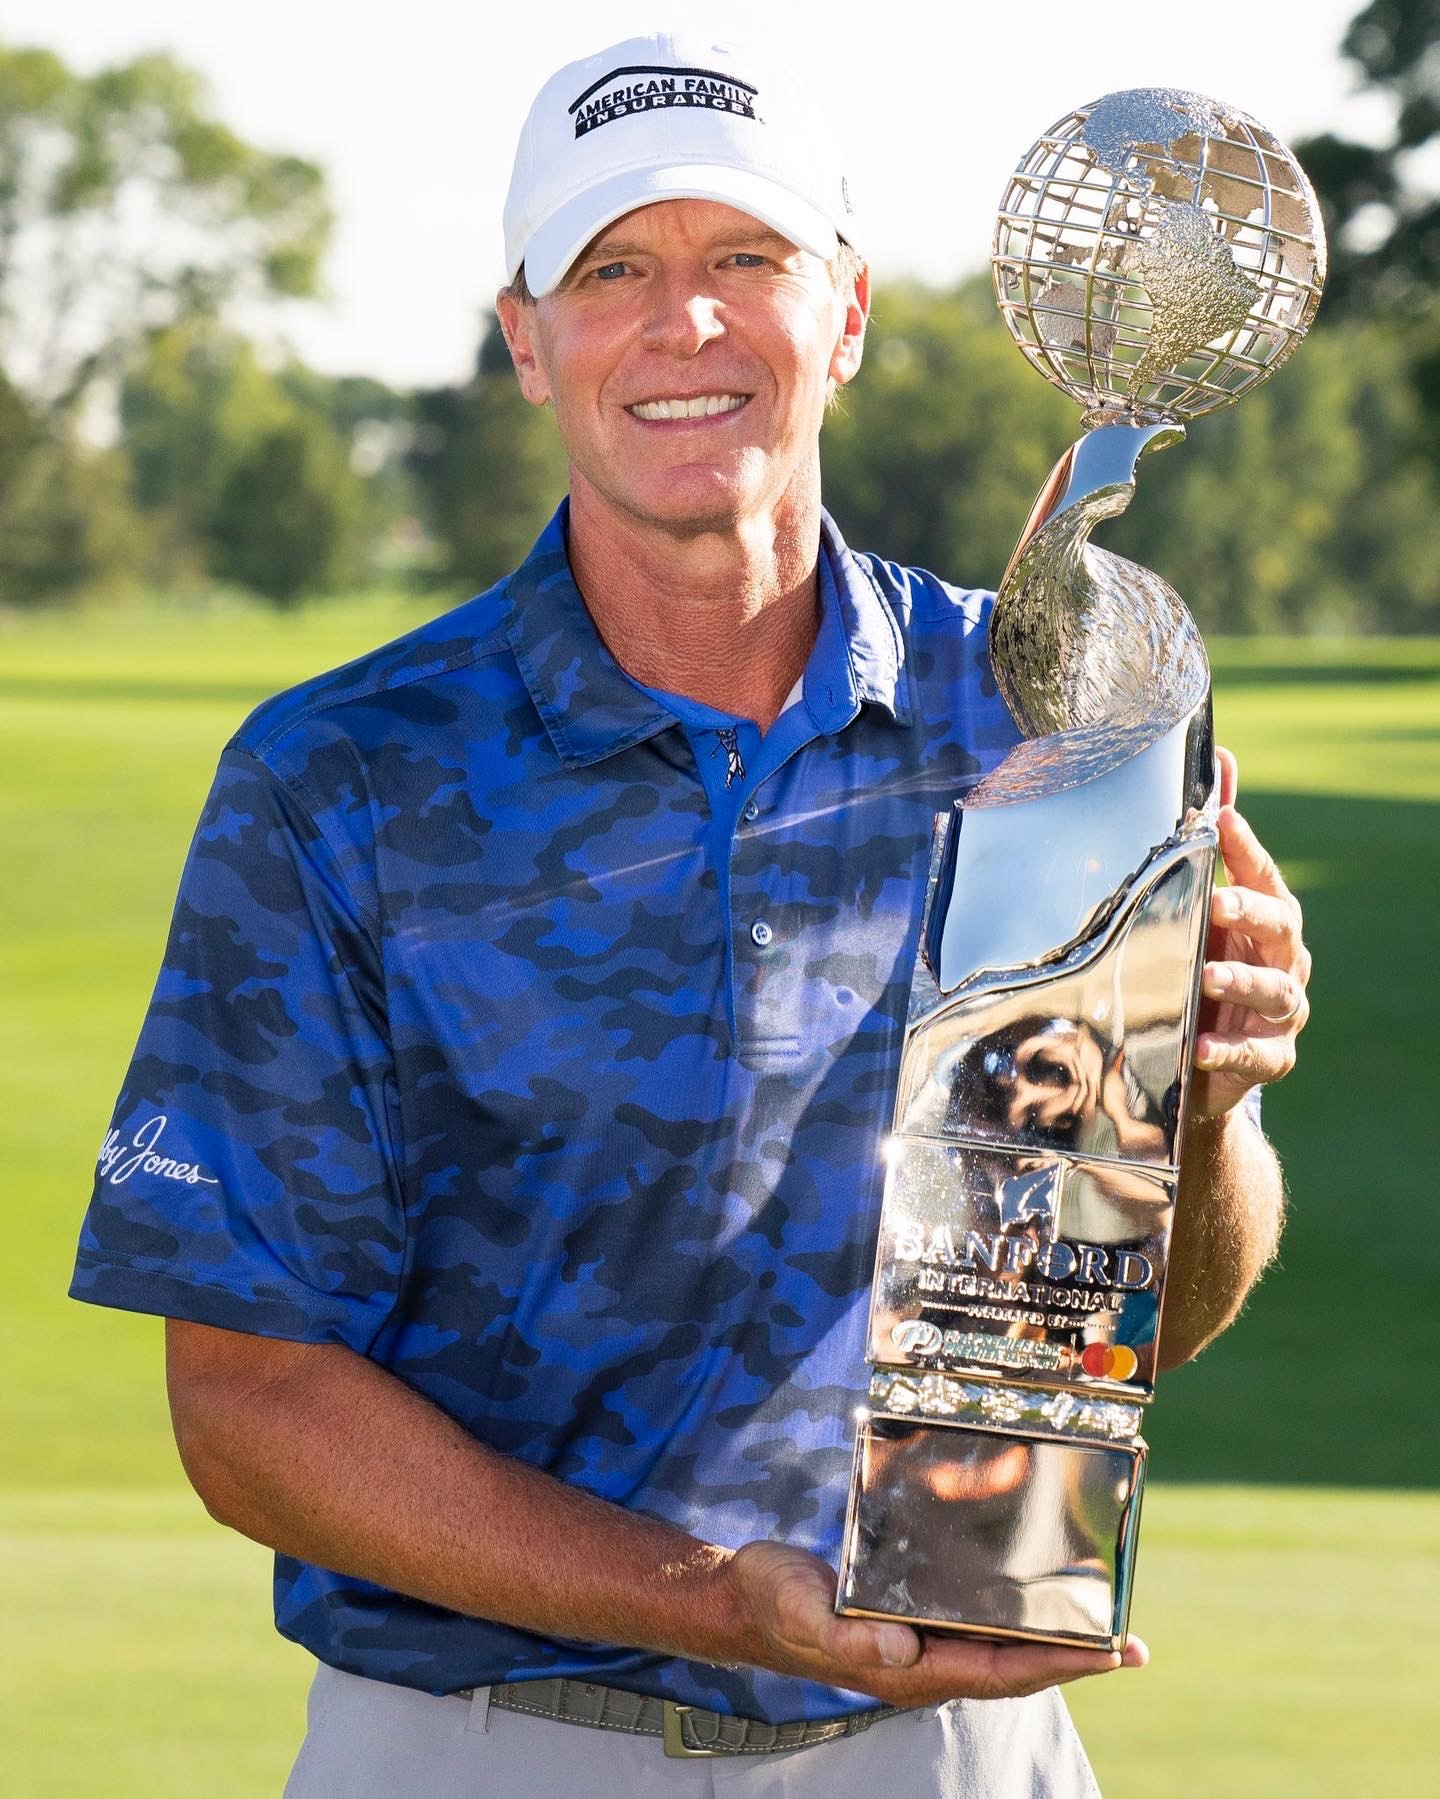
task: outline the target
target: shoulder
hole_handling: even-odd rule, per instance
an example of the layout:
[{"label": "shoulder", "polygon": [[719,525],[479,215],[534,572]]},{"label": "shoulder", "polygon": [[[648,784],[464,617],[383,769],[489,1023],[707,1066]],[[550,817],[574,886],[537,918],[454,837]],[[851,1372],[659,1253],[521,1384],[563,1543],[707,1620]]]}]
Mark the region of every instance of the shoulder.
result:
[{"label": "shoulder", "polygon": [[850,555],[883,595],[902,626],[911,626],[916,635],[985,633],[995,598],[993,590],[966,586],[943,579],[927,569],[904,565],[868,551],[849,551]]},{"label": "shoulder", "polygon": [[300,771],[318,748],[347,741],[360,753],[393,740],[395,723],[453,720],[463,691],[493,662],[514,666],[506,630],[508,576],[492,588],[349,661],[273,695],[255,708],[232,736],[226,748],[244,752],[283,778]]},{"label": "shoulder", "polygon": [[994,591],[949,581],[922,567],[908,566],[868,551],[846,551],[857,571],[875,589],[896,624],[922,711],[932,712],[940,701],[940,689],[953,695],[958,688],[975,701],[987,700],[995,691],[989,656],[989,629],[995,597]]},{"label": "shoulder", "polygon": [[469,790],[455,771],[478,756],[486,769],[504,768],[512,742],[524,738],[528,705],[508,637],[508,578],[488,591],[342,665],[274,695],[255,708],[225,745],[213,805],[266,819],[330,869],[358,916],[378,932],[388,902],[381,850],[397,819],[425,819],[432,830],[462,838],[475,827]]}]

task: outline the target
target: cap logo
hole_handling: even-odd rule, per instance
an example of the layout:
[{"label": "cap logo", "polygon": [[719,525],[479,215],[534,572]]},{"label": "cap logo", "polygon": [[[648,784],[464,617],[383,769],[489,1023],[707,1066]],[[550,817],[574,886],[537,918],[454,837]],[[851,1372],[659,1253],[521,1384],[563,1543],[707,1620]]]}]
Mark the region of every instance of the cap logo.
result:
[{"label": "cap logo", "polygon": [[757,88],[726,74],[708,69],[650,65],[632,65],[616,68],[589,87],[569,105],[568,112],[576,117],[574,134],[577,139],[612,120],[640,112],[677,107],[700,107],[754,119]]}]

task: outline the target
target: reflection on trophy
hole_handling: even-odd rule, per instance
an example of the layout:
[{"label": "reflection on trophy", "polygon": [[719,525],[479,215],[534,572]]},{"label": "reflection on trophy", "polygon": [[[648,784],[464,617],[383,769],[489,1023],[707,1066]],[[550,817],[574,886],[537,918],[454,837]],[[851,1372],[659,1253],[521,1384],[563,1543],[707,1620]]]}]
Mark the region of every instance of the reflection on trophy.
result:
[{"label": "reflection on trophy", "polygon": [[1272,374],[1309,328],[1324,279],[1324,235],[1311,185],[1284,147],[1246,114],[1193,93],[1149,88],[1111,94],[1061,120],[1027,152],[1002,199],[992,264],[1000,310],[1028,361],[1084,406],[1083,432],[1046,481],[1001,584],[990,627],[993,672],[1024,741],[937,823],[891,1139],[868,1343],[873,1378],[858,1434],[837,1608],[939,1628],[1119,1649],[1125,1639],[1146,1446],[1138,1433],[1153,1384],[1216,849],[1216,792],[1207,657],[1184,603],[1157,575],[1089,544],[1093,527],[1129,505],[1140,455],[1182,440],[1185,421],[1228,403]]}]

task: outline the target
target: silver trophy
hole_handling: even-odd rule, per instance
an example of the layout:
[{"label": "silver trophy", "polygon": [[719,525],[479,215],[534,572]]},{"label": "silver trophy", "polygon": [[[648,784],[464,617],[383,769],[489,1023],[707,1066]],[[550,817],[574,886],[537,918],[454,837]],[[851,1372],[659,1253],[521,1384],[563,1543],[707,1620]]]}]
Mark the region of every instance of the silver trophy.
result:
[{"label": "silver trophy", "polygon": [[1158,575],[1088,543],[1093,528],[1128,507],[1141,454],[1182,440],[1185,421],[1227,404],[1271,375],[1305,334],[1320,298],[1326,247],[1313,189],[1283,144],[1240,111],[1187,91],[1142,89],[1111,94],[1059,121],[1024,157],[1002,199],[992,264],[1000,310],[1027,359],[1084,407],[1083,435],[1060,459],[1038,498],[1000,587],[990,632],[994,675],[1024,740],[937,823],[891,1138],[867,1351],[873,1373],[859,1425],[836,1608],[941,1629],[1117,1649],[1125,1641],[1146,1446],[1138,1431],[1153,1384],[1216,852],[1217,795],[1206,653],[1184,603]]}]

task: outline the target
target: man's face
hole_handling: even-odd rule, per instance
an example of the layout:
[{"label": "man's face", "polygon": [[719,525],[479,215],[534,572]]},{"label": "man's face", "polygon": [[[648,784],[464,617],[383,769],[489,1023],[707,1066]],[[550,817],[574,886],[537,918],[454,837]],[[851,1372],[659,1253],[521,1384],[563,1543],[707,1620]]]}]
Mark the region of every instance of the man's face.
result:
[{"label": "man's face", "polygon": [[577,260],[558,289],[527,307],[502,296],[501,318],[527,399],[551,403],[570,459],[573,483],[637,522],[687,536],[731,528],[746,519],[774,512],[797,484],[816,478],[819,435],[830,381],[847,382],[858,369],[868,292],[863,276],[849,295],[839,292],[826,264],[749,215],[718,203],[684,198],[639,208],[604,229]]}]

